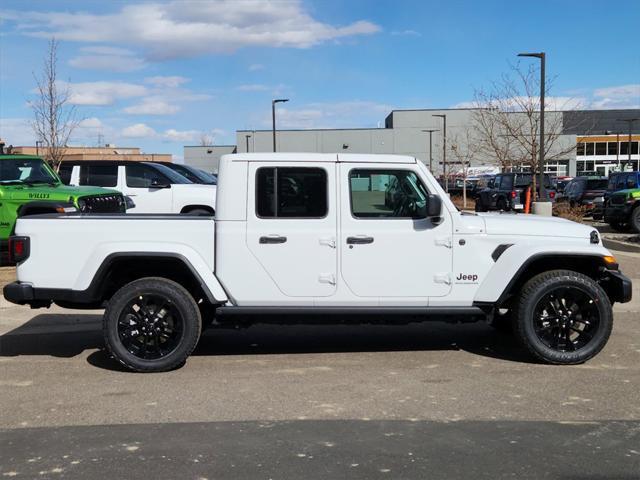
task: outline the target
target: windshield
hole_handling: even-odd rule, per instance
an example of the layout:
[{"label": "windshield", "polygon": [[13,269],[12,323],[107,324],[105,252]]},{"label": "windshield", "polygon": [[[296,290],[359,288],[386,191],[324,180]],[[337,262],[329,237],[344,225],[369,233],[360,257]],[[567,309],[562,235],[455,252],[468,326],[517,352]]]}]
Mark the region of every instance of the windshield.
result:
[{"label": "windshield", "polygon": [[608,180],[606,179],[589,179],[586,183],[586,189],[589,190],[605,190],[607,187]]},{"label": "windshield", "polygon": [[168,178],[172,184],[188,184],[195,183],[190,180],[182,175],[167,167],[163,165],[154,163],[147,163],[145,164],[155,169],[156,169]]},{"label": "windshield", "polygon": [[203,171],[193,167],[185,165],[177,164],[173,164],[169,165],[164,165],[177,172],[193,182],[197,183],[212,184],[217,184],[217,179],[213,176]]},{"label": "windshield", "polygon": [[57,184],[60,182],[53,172],[45,163],[42,159],[36,158],[13,158],[11,159],[4,159],[0,160],[0,183],[31,184],[45,183],[46,184]]},{"label": "windshield", "polygon": [[[533,183],[531,174],[516,174],[515,187],[527,187]],[[549,176],[545,174],[544,178],[545,188],[552,188],[551,182]]]}]

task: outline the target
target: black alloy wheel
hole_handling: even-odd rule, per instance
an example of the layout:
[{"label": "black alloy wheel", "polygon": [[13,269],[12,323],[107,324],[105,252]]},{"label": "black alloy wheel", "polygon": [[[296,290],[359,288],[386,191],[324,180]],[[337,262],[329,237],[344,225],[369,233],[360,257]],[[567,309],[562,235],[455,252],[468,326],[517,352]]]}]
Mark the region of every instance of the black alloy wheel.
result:
[{"label": "black alloy wheel", "polygon": [[560,352],[570,352],[578,350],[586,346],[594,337],[600,325],[600,312],[595,302],[588,293],[578,287],[567,286],[553,290],[542,297],[538,302],[534,310],[534,330],[539,340],[546,346]]},{"label": "black alloy wheel", "polygon": [[128,352],[140,359],[153,360],[163,357],[173,352],[180,343],[184,329],[184,322],[180,312],[170,300],[153,294],[140,294],[130,300],[118,319],[118,337]]}]

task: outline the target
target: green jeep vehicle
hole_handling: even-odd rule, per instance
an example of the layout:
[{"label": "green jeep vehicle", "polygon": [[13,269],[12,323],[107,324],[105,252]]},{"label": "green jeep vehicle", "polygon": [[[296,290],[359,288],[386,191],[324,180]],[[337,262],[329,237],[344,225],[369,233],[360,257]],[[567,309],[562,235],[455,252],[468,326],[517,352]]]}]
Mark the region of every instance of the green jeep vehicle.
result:
[{"label": "green jeep vehicle", "polygon": [[126,211],[126,203],[122,193],[98,187],[73,187],[64,185],[56,173],[39,157],[26,155],[4,154],[0,150],[0,265],[8,264],[8,238],[13,233],[17,217],[45,213],[62,213],[74,211],[90,213],[120,213]]},{"label": "green jeep vehicle", "polygon": [[606,203],[604,215],[604,221],[616,230],[621,231],[632,229],[637,232],[640,232],[640,188],[634,188],[617,191],[609,196]]}]

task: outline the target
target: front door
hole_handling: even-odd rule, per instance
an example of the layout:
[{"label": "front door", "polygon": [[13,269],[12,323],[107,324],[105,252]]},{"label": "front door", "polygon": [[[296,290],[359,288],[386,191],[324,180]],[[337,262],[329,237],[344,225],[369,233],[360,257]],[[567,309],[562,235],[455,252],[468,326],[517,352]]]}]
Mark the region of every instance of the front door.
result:
[{"label": "front door", "polygon": [[[123,185],[122,193],[131,197],[135,204],[135,208],[129,209],[128,213],[173,213],[173,192],[169,180],[156,170],[144,164],[128,164],[120,169],[125,171],[121,173],[121,181]],[[164,188],[157,188],[152,186],[155,180],[165,184]]]},{"label": "front door", "polygon": [[289,297],[325,297],[333,295],[336,290],[337,258],[336,251],[336,206],[335,163],[316,164],[302,168],[299,163],[264,163],[252,162],[249,167],[250,185],[255,181],[256,189],[249,189],[246,240],[249,249],[281,292]]},{"label": "front door", "polygon": [[429,191],[417,172],[404,165],[382,164],[375,168],[364,168],[356,163],[340,163],[340,193],[342,200],[340,241],[341,257],[341,275],[349,289],[357,296],[385,298],[412,297],[425,300],[429,297],[439,297],[447,295],[451,289],[452,255],[452,221],[445,209],[439,221],[421,217]]}]

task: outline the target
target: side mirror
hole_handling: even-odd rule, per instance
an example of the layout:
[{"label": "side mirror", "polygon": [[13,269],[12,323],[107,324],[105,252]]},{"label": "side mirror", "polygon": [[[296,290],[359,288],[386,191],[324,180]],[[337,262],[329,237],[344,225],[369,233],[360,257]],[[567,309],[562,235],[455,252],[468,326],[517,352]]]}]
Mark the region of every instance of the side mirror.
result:
[{"label": "side mirror", "polygon": [[150,188],[170,188],[171,186],[170,184],[163,180],[158,178],[153,178],[151,182]]},{"label": "side mirror", "polygon": [[426,207],[426,217],[429,218],[440,217],[442,210],[442,203],[441,198],[437,195],[433,194],[429,194],[428,197]]}]

